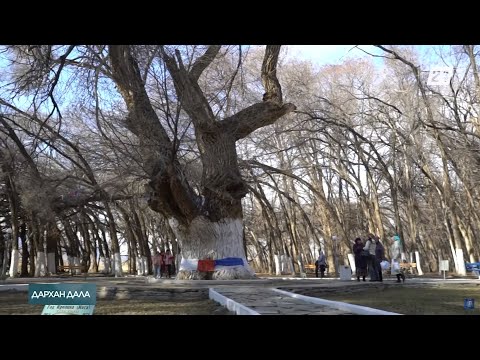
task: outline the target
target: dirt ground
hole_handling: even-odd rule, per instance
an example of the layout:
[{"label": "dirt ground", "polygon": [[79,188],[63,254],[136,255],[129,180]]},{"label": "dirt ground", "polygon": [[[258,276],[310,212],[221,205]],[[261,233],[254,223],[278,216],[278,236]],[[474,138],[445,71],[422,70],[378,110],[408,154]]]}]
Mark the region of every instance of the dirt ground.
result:
[{"label": "dirt ground", "polygon": [[[94,315],[233,315],[228,310],[217,303],[207,298],[193,298],[180,294],[168,298],[164,298],[157,300],[151,297],[137,298],[114,299],[110,298],[97,299]],[[40,315],[43,309],[44,305],[32,305],[28,303],[28,293],[11,290],[0,292],[0,315]]]},{"label": "dirt ground", "polygon": [[[340,288],[281,288],[285,290],[308,296],[366,306],[407,315],[480,315],[480,284],[437,284],[433,285],[417,284],[413,285],[403,284],[367,284],[360,286]],[[475,299],[473,311],[464,308],[465,299],[471,299]]]}]

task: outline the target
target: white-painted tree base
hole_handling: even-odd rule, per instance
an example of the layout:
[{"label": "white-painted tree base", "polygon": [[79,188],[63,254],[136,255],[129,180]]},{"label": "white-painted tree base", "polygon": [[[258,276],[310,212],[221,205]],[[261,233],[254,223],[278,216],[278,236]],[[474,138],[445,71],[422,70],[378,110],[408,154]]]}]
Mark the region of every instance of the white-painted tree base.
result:
[{"label": "white-painted tree base", "polygon": [[[73,257],[73,265],[75,266],[79,266],[81,265],[79,257]],[[79,269],[74,269],[73,272],[73,274],[81,274],[81,270]]]},{"label": "white-painted tree base", "polygon": [[143,274],[145,276],[147,276],[149,273],[148,265],[148,261],[146,256],[142,256],[142,260]]},{"label": "white-painted tree base", "polygon": [[44,252],[37,252],[37,256],[35,262],[35,271],[34,276],[37,277],[42,277],[46,275],[46,257]]},{"label": "white-painted tree base", "polygon": [[148,265],[147,258],[144,256],[139,256],[139,254],[136,258],[136,263],[137,275],[140,276],[144,276],[148,275]]},{"label": "white-painted tree base", "polygon": [[463,250],[458,248],[454,250],[456,250],[457,268],[457,274],[461,276],[465,276],[466,274],[466,269],[465,262],[463,254]]},{"label": "white-painted tree base", "polygon": [[244,266],[223,267],[209,274],[196,272],[196,267],[186,266],[181,265],[176,278],[181,280],[206,279],[211,275],[212,279],[226,280],[235,279],[252,279],[256,276],[245,260],[246,257],[243,245],[243,226],[242,219],[236,219],[226,218],[222,219],[217,222],[213,222],[203,216],[198,216],[187,226],[180,224],[174,219],[169,219],[169,223],[176,236],[180,246],[182,257],[186,259],[220,259],[232,257],[244,259]]},{"label": "white-painted tree base", "polygon": [[12,250],[10,267],[9,274],[10,278],[14,278],[18,276],[18,272],[19,258],[20,258],[19,254],[19,250]]},{"label": "white-painted tree base", "polygon": [[120,253],[115,253],[114,256],[114,276],[117,277],[123,277],[123,273],[121,259]]},{"label": "white-painted tree base", "polygon": [[421,266],[421,261],[419,251],[415,251],[416,264],[417,268],[418,275],[424,275],[424,273]]},{"label": "white-painted tree base", "polygon": [[135,260],[137,275],[139,276],[143,275],[143,265],[139,256],[137,256]]},{"label": "white-painted tree base", "polygon": [[276,275],[279,276],[281,275],[280,257],[280,256],[276,254],[274,256],[275,272]]},{"label": "white-painted tree base", "polygon": [[91,253],[90,256],[90,267],[89,269],[85,269],[87,273],[88,272],[96,272],[97,270],[94,265],[96,260],[96,257],[94,253]]},{"label": "white-painted tree base", "polygon": [[207,279],[216,280],[250,279],[257,279],[255,273],[248,264],[245,258],[243,260],[244,265],[230,266],[216,266],[213,272],[208,273],[197,271],[198,265],[198,259],[186,259],[182,258],[180,262],[180,267],[176,279],[181,280],[203,280]]},{"label": "white-painted tree base", "polygon": [[176,279],[181,280],[205,280],[209,279],[214,280],[223,280],[246,279],[257,279],[256,275],[247,269],[243,266],[233,266],[226,269],[226,268],[214,271],[210,273],[195,271],[197,270],[179,270],[177,274]]}]

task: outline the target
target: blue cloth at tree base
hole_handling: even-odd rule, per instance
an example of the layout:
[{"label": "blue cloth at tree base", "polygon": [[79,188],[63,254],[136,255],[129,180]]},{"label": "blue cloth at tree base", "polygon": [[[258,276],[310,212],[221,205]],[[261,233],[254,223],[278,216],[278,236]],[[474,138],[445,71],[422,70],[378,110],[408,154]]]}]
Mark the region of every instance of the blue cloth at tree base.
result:
[{"label": "blue cloth at tree base", "polygon": [[465,263],[466,269],[467,271],[480,270],[480,262],[475,262],[477,263]]},{"label": "blue cloth at tree base", "polygon": [[243,258],[229,257],[228,258],[218,259],[215,260],[215,266],[233,266],[244,265]]}]

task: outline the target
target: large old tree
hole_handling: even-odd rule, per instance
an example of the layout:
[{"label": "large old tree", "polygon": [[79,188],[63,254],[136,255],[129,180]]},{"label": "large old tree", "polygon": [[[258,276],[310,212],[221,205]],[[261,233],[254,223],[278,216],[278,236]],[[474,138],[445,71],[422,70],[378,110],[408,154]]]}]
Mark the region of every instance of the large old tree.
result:
[{"label": "large old tree", "polygon": [[265,90],[263,101],[254,104],[229,117],[219,119],[215,116],[199,83],[201,75],[212,63],[221,50],[220,46],[212,45],[187,68],[183,63],[179,51],[171,55],[164,46],[159,48],[160,56],[169,72],[174,84],[177,98],[193,124],[202,165],[201,192],[194,191],[177,157],[174,144],[156,113],[145,88],[138,61],[134,55],[133,48],[127,45],[111,45],[108,50],[113,78],[125,102],[128,111],[127,126],[138,138],[145,168],[150,179],[150,207],[166,217],[180,244],[182,260],[178,275],[180,279],[200,277],[197,271],[189,265],[188,259],[202,259],[212,256],[216,258],[235,257],[243,259],[245,266],[236,266],[217,271],[212,276],[217,279],[248,278],[254,275],[247,264],[243,241],[243,219],[241,199],[246,195],[247,189],[240,174],[236,149],[236,142],[262,127],[269,125],[295,109],[294,104],[283,104],[282,93],[276,72],[280,46],[270,45],[266,47],[261,73],[262,82]]}]

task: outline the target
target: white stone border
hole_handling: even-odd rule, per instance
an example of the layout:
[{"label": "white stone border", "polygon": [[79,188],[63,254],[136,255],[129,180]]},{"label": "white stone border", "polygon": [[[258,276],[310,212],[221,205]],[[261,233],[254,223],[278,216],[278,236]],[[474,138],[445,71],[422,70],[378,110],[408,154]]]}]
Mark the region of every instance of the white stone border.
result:
[{"label": "white stone border", "polygon": [[342,302],[334,301],[313,297],[297,294],[274,288],[273,290],[276,292],[311,303],[315,304],[324,305],[330,307],[335,308],[339,310],[349,312],[360,315],[402,315],[402,314],[391,312],[381,310],[358,305],[350,304]]},{"label": "white stone border", "polygon": [[216,291],[212,288],[209,288],[209,298],[219,303],[223,306],[227,308],[227,309],[236,313],[236,315],[261,315],[261,314],[253,310],[222,295]]}]

